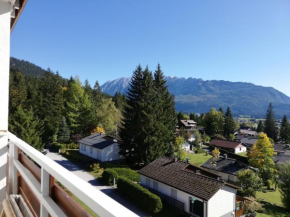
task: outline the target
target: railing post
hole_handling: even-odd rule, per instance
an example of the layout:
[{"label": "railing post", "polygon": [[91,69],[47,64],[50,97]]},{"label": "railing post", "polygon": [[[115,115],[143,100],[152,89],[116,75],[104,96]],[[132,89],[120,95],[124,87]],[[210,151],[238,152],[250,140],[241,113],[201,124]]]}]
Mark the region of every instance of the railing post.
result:
[{"label": "railing post", "polygon": [[17,170],[14,164],[14,160],[18,160],[18,148],[13,142],[9,142],[9,183],[9,194],[17,194],[18,192],[18,177]]},{"label": "railing post", "polygon": [[[49,197],[50,191],[50,176],[48,172],[42,168],[41,169],[41,196],[44,197]],[[48,217],[49,214],[47,210],[44,206],[45,205],[41,204],[41,209],[40,216],[43,217]]]}]

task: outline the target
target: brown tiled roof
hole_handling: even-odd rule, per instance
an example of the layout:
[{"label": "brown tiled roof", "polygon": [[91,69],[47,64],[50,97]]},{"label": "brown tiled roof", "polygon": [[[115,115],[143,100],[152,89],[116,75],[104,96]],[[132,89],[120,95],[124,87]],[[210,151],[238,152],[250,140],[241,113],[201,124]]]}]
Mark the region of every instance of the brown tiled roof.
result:
[{"label": "brown tiled roof", "polygon": [[225,185],[224,181],[219,181],[218,176],[203,169],[187,163],[180,161],[173,162],[175,161],[171,158],[165,157],[161,157],[143,168],[139,172],[140,174],[175,188],[204,200],[209,200],[221,187]]},{"label": "brown tiled roof", "polygon": [[230,148],[234,149],[238,147],[238,146],[242,146],[240,147],[244,146],[239,143],[240,142],[231,141],[221,140],[215,139],[211,141],[210,144],[211,145],[218,146],[216,147]]}]

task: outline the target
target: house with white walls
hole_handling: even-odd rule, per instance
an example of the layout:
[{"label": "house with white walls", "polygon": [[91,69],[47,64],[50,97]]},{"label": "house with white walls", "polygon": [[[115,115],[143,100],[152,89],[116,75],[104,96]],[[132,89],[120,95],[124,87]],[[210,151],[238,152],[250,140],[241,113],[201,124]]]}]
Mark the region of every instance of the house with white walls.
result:
[{"label": "house with white walls", "polygon": [[162,157],[143,167],[139,172],[141,179],[141,184],[147,187],[148,189],[159,193],[165,197],[169,197],[178,203],[182,203],[184,211],[191,214],[196,217],[231,217],[235,216],[236,202],[236,193],[238,188],[223,181],[221,177],[199,167],[180,161],[175,158]]},{"label": "house with white walls", "polygon": [[80,153],[103,162],[109,161],[113,161],[123,159],[123,158],[119,153],[120,149],[119,147],[120,143],[121,142],[116,140],[112,137],[102,133],[97,133],[84,138],[78,141],[79,143],[79,153]]},{"label": "house with white walls", "polygon": [[217,147],[218,148],[223,149],[236,154],[239,153],[247,152],[247,147],[240,143],[241,142],[231,141],[217,139],[213,139],[209,144],[209,146],[213,147]]}]

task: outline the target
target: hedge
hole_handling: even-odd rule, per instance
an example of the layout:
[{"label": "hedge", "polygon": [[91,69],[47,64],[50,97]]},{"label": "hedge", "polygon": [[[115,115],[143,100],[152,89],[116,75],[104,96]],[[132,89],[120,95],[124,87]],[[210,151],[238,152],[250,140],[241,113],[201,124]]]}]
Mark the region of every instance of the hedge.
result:
[{"label": "hedge", "polygon": [[116,182],[117,182],[118,178],[118,174],[112,169],[108,169],[104,170],[104,171],[102,175],[102,182],[103,180],[104,184],[109,185],[110,185],[110,186],[114,184],[114,177]]},{"label": "hedge", "polygon": [[113,168],[113,169],[118,175],[119,176],[123,176],[135,182],[140,182],[140,175],[135,171],[131,169],[127,168]]},{"label": "hedge", "polygon": [[118,179],[117,185],[118,189],[129,197],[139,205],[150,212],[155,213],[157,213],[161,211],[163,206],[160,197],[152,193],[146,189],[139,185],[126,178],[121,176]]}]

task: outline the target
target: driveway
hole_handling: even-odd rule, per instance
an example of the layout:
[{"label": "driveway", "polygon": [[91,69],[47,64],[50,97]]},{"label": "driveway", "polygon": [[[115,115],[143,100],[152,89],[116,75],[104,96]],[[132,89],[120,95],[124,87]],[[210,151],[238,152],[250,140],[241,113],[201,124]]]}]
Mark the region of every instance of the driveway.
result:
[{"label": "driveway", "polygon": [[82,168],[65,158],[61,155],[57,153],[50,152],[48,151],[46,155],[48,157],[53,160],[85,181],[96,187],[96,188],[104,193],[125,207],[133,212],[137,215],[141,217],[148,217],[150,216],[138,207],[134,205],[130,199],[121,194],[114,188],[110,186],[106,186],[104,185],[92,175],[84,170]]}]

